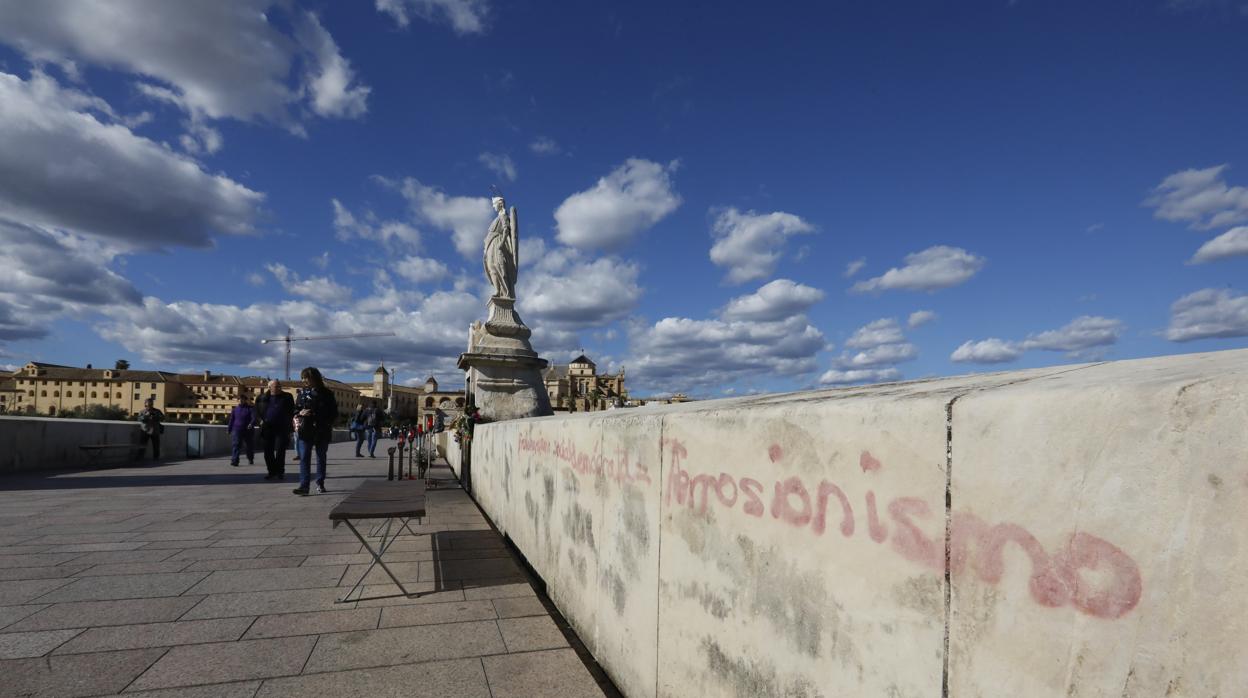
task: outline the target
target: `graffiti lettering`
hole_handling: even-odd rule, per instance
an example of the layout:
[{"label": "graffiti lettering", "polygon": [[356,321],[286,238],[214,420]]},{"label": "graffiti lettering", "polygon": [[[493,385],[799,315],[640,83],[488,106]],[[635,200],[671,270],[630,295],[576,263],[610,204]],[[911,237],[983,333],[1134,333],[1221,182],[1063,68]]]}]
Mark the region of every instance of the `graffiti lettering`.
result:
[{"label": "graffiti lettering", "polygon": [[[969,512],[953,512],[950,529],[950,574],[957,576],[968,574],[987,584],[996,585],[1004,578],[1004,549],[1011,544],[1022,550],[1030,561],[1029,594],[1038,605],[1055,608],[1068,605],[1097,618],[1118,619],[1131,611],[1140,601],[1143,583],[1138,565],[1128,554],[1107,541],[1082,531],[1071,534],[1057,553],[1050,554],[1033,534],[1020,525],[1008,522],[991,524]],[[945,568],[944,521],[923,498],[897,496],[886,506],[892,531],[880,520],[875,491],[867,490],[865,497],[868,539],[880,545],[887,541],[897,555],[941,575]],[[712,504],[732,511],[740,501],[742,513],[760,519],[768,509],[762,497],[764,485],[751,477],[736,478],[730,474],[691,474],[680,465],[689,455],[681,442],[671,439],[664,444],[669,450],[671,465],[664,494],[666,503],[686,506],[692,511],[703,515]],[[839,528],[843,537],[850,538],[855,534],[855,516],[849,499],[839,485],[822,479],[811,497],[811,489],[796,475],[775,482],[769,508],[772,520],[822,536],[826,529],[828,504],[834,499],[839,503],[842,516]],[[880,470],[881,462],[864,450],[860,462],[864,473]],[[768,458],[778,457],[778,451],[769,449]]]},{"label": "graffiti lettering", "polygon": [[597,448],[591,452],[581,452],[569,438],[552,444],[543,437],[532,437],[522,434],[517,442],[520,452],[546,456],[553,455],[555,459],[565,464],[578,474],[601,476],[620,483],[635,483],[649,484],[651,479],[648,473],[648,467],[638,459],[633,459],[624,447],[617,448],[613,455],[604,454]]}]

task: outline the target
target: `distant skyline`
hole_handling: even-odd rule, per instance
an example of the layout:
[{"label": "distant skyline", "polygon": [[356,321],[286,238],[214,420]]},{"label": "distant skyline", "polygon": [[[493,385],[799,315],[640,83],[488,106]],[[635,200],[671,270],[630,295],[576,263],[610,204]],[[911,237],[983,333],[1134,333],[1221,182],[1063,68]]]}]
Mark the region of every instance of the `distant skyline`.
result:
[{"label": "distant skyline", "polygon": [[281,376],[283,349],[265,337],[394,331],[395,337],[295,345],[292,366],[316,365],[340,380],[365,381],[383,359],[404,383],[463,383],[455,362],[490,293],[479,263],[493,185],[518,207],[521,244],[517,310],[534,331],[534,348],[554,364],[586,352],[605,372],[627,367],[629,391],[646,395],[682,392],[704,398],[1079,362],[1248,347],[1248,88],[1248,0],[970,0],[958,3],[678,4],[653,2],[549,4],[490,0],[376,0],[375,4],[314,1],[0,0],[0,321],[0,367],[34,360],[78,366],[128,359],[134,368]]}]

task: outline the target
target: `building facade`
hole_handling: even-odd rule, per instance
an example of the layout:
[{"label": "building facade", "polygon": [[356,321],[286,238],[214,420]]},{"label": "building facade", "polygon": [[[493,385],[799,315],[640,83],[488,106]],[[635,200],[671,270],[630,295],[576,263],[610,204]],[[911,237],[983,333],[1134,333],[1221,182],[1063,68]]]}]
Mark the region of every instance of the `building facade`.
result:
[{"label": "building facade", "polygon": [[390,381],[390,374],[382,364],[374,373],[372,383],[354,383],[350,385],[360,392],[362,398],[377,401],[378,405],[386,410],[392,423],[404,424],[413,423],[429,426],[435,422],[437,410],[441,409],[445,415],[445,423],[449,422],[462,413],[465,402],[463,389],[441,390],[437,381],[431,374],[421,386],[394,385]]},{"label": "building facade", "polygon": [[568,364],[552,364],[545,371],[543,377],[552,407],[558,411],[593,411],[624,406],[629,399],[625,385],[625,371],[623,367],[615,374],[598,374],[594,362],[582,354]]}]

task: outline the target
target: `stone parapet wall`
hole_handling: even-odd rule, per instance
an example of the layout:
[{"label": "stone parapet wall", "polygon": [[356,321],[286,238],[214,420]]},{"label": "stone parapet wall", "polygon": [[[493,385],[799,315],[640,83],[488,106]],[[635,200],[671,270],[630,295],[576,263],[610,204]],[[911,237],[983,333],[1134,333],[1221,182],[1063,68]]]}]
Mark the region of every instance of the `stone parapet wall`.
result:
[{"label": "stone parapet wall", "polygon": [[[87,454],[78,447],[84,445],[111,444],[134,444],[137,451],[139,442],[139,424],[135,421],[117,421],[22,417],[0,417],[0,474],[86,467],[89,462]],[[166,423],[161,440],[161,460],[175,460],[187,457],[187,429],[198,429],[203,432],[202,457],[227,455],[232,449],[231,439],[224,425],[205,425]],[[128,455],[112,452],[104,455],[101,461],[111,465],[127,465]],[[334,442],[348,440],[350,435],[344,430],[335,430]],[[261,461],[263,448],[256,436],[257,462]],[[150,445],[144,455],[150,458]],[[293,456],[293,446],[288,459]]]},{"label": "stone parapet wall", "polygon": [[[607,672],[627,696],[1068,696],[1239,695],[1248,681],[1248,351],[1231,351],[511,421],[478,426],[470,465],[474,497],[547,583],[548,593]],[[447,457],[456,466],[460,457],[452,439]]]}]

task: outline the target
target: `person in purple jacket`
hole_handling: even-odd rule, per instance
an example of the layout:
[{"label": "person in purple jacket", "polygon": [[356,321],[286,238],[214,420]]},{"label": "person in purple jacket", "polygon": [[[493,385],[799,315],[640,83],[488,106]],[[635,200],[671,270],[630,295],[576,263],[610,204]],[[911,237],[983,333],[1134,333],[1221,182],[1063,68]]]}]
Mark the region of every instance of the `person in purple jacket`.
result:
[{"label": "person in purple jacket", "polygon": [[232,440],[232,454],[230,464],[235,467],[239,467],[240,452],[245,448],[248,463],[254,465],[254,436],[253,427],[255,420],[255,413],[246,394],[240,394],[238,403],[232,410],[229,417],[227,428]]}]

